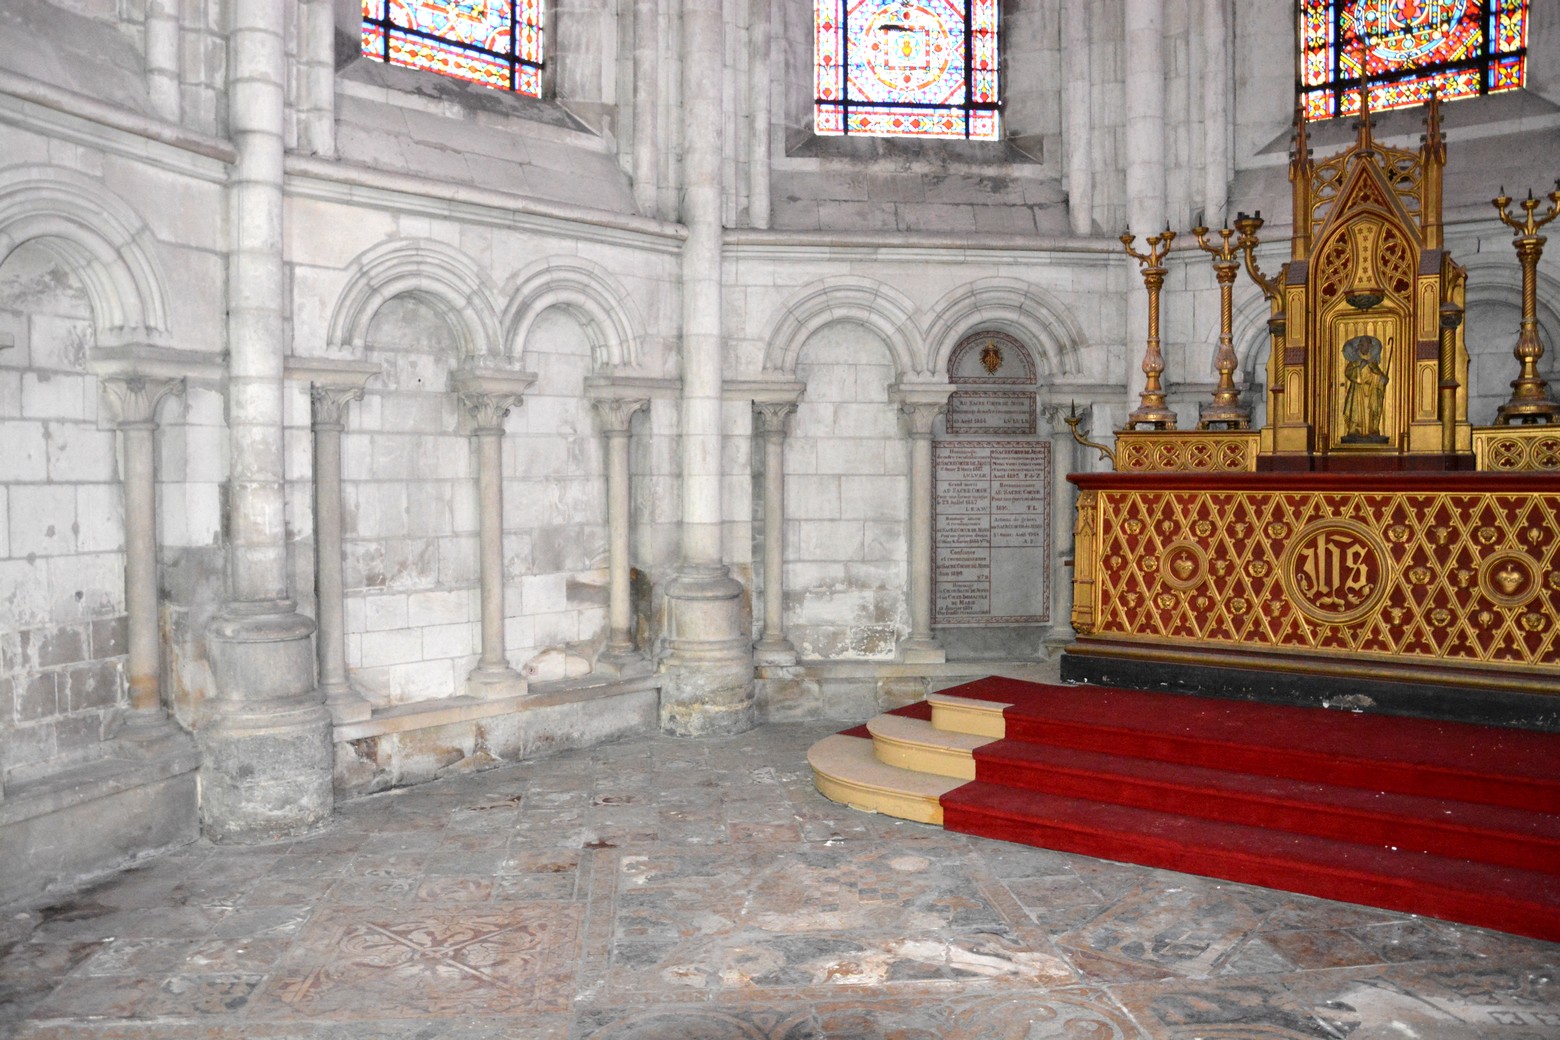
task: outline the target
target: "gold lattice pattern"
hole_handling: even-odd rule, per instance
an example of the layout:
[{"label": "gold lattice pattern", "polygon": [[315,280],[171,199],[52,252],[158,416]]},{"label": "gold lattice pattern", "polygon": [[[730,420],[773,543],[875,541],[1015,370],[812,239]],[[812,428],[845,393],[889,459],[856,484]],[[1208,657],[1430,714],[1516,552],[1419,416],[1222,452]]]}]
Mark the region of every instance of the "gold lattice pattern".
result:
[{"label": "gold lattice pattern", "polygon": [[1099,491],[1095,635],[1284,651],[1330,652],[1424,661],[1552,668],[1560,661],[1560,493],[1244,491]]},{"label": "gold lattice pattern", "polygon": [[1527,429],[1498,428],[1473,431],[1473,443],[1478,469],[1482,471],[1501,472],[1522,472],[1527,471],[1550,472],[1560,471],[1560,428],[1543,427]]},{"label": "gold lattice pattern", "polygon": [[1116,449],[1116,471],[1122,472],[1254,472],[1259,437],[1255,431],[1238,433],[1133,431],[1118,433]]},{"label": "gold lattice pattern", "polygon": [[[1381,157],[1381,172],[1392,192],[1410,219],[1416,218],[1421,213],[1423,165],[1418,153],[1375,145]],[[1331,217],[1350,170],[1349,151],[1314,166],[1311,184],[1313,228],[1319,229]]]}]

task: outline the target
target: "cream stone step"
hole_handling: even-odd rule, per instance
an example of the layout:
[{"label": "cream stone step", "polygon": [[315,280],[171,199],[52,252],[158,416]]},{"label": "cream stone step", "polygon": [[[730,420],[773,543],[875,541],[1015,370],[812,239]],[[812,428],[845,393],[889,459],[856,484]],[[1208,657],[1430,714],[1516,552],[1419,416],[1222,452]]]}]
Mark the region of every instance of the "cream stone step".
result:
[{"label": "cream stone step", "polygon": [[964,784],[963,780],[916,772],[886,764],[875,757],[873,741],[854,736],[835,734],[820,740],[809,750],[808,759],[818,789],[825,797],[857,809],[881,813],[903,819],[942,826],[943,812],[940,801],[942,795]]},{"label": "cream stone step", "polygon": [[995,739],[1005,739],[1004,710],[1011,706],[1011,702],[992,701],[943,693],[931,693],[926,698],[932,709],[931,725],[940,730]]},{"label": "cream stone step", "polygon": [[994,738],[938,729],[931,722],[894,714],[882,714],[867,722],[876,756],[884,764],[904,769],[967,781],[975,779],[975,765],[972,755],[974,749],[992,742]]}]

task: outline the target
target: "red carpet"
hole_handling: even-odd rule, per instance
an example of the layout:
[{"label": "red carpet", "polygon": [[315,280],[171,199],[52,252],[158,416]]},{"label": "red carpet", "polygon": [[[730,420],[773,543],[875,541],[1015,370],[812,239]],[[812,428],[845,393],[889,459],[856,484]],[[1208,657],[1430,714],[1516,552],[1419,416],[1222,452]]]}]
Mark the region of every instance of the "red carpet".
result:
[{"label": "red carpet", "polygon": [[1007,738],[975,750],[976,780],[943,796],[944,824],[950,830],[1416,913],[1560,942],[1560,734],[1367,714],[1092,687],[1044,685],[992,678],[948,690],[944,694],[1007,702]]}]

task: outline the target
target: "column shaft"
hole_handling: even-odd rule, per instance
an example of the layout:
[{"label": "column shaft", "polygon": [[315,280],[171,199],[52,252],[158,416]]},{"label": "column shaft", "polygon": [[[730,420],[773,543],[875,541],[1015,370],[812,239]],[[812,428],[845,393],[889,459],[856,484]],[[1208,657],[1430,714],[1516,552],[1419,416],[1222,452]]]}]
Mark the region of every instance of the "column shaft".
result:
[{"label": "column shaft", "polygon": [[901,415],[910,438],[910,486],[908,504],[907,574],[908,608],[911,632],[900,644],[900,657],[907,663],[941,663],[947,657],[932,636],[932,515],[933,507],[932,434],[937,416],[944,410],[951,386],[903,388],[899,393]]},{"label": "column shaft", "polygon": [[632,631],[629,549],[630,507],[628,429],[609,431],[607,435],[607,477],[609,544],[609,651],[617,655],[633,653],[636,649]]},{"label": "column shaft", "polygon": [[764,614],[761,638],[755,647],[755,659],[763,665],[790,665],[796,662],[796,651],[785,635],[784,613],[785,499],[784,442],[787,422],[796,409],[795,400],[782,402],[755,402],[764,448],[764,475],[763,498],[764,522],[763,561],[764,585]]},{"label": "column shaft", "polygon": [[477,668],[472,674],[473,679],[513,678],[516,674],[507,661],[504,633],[504,598],[502,476],[502,428],[488,427],[476,430],[478,446],[479,522],[479,555],[481,594],[481,655]]},{"label": "column shaft", "polygon": [[156,517],[155,512],[154,443],[155,422],[147,421],[122,424],[125,461],[124,490],[125,510],[126,560],[125,564],[128,638],[128,662],[131,710],[137,713],[161,713]]},{"label": "column shaft", "polygon": [[341,461],[342,439],[347,402],[362,397],[362,386],[340,386],[315,383],[312,388],[314,455],[314,512],[316,611],[318,628],[316,642],[319,667],[319,687],[334,721],[338,724],[369,719],[372,707],[351,685],[347,670],[345,647]]}]

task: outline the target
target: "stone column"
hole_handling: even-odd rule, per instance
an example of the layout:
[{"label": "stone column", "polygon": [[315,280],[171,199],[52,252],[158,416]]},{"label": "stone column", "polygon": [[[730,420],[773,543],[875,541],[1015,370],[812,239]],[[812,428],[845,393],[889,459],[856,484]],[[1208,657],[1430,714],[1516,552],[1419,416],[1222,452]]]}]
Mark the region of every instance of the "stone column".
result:
[{"label": "stone column", "polygon": [[180,46],[179,0],[148,0],[145,6],[144,49],[149,101],[153,112],[160,118],[177,123],[180,117]]},{"label": "stone column", "polygon": [[168,720],[161,701],[159,600],[155,495],[155,449],[156,415],[159,404],[166,396],[184,393],[184,379],[146,377],[103,378],[102,385],[114,406],[116,425],[124,440],[125,564],[130,702],[127,737],[164,728]]},{"label": "stone column", "polygon": [[[1124,21],[1126,36],[1124,56],[1126,123],[1124,154],[1127,217],[1130,230],[1141,237],[1156,234],[1166,227],[1166,183],[1165,88],[1163,42],[1164,0],[1125,0]],[[1130,364],[1126,374],[1128,409],[1134,408],[1146,384],[1146,376],[1136,364]],[[1134,303],[1127,342],[1143,342],[1147,336],[1147,312],[1137,311]]]},{"label": "stone column", "polygon": [[660,158],[655,122],[660,61],[658,41],[659,0],[634,0],[633,8],[634,28],[634,48],[633,55],[635,71],[632,102],[633,133],[632,150],[633,189],[636,206],[641,214],[648,217],[660,216],[658,201],[659,185],[658,171]]},{"label": "stone column", "polygon": [[345,650],[344,591],[342,541],[341,443],[347,404],[364,396],[364,384],[316,383],[311,384],[314,478],[314,513],[317,637],[319,688],[336,725],[369,719],[372,706],[348,681]]},{"label": "stone column", "polygon": [[503,483],[502,449],[503,423],[510,410],[521,403],[524,391],[536,380],[533,374],[480,370],[468,367],[453,374],[451,383],[471,423],[478,454],[479,527],[479,562],[481,597],[481,654],[477,665],[468,676],[468,693],[490,699],[525,694],[528,685],[507,660],[505,642],[502,487]]},{"label": "stone column", "polygon": [[909,636],[900,642],[900,660],[911,664],[942,663],[947,659],[945,653],[933,637],[931,624],[932,606],[932,520],[933,508],[932,435],[936,419],[943,411],[953,388],[947,385],[912,386],[902,384],[894,388],[894,398],[898,401],[904,428],[911,441],[910,488],[908,506],[908,592],[911,629]]},{"label": "stone column", "polygon": [[771,131],[772,53],[778,37],[773,28],[774,11],[771,0],[750,0],[748,40],[749,52],[749,93],[750,146],[748,158],[749,168],[749,225],[755,228],[767,229],[771,222]]},{"label": "stone column", "polygon": [[1064,51],[1063,60],[1064,74],[1063,91],[1066,115],[1064,127],[1067,156],[1069,226],[1075,235],[1086,236],[1093,232],[1093,153],[1091,19],[1092,3],[1071,3],[1062,6]]},{"label": "stone column", "polygon": [[1066,479],[1076,466],[1076,444],[1063,421],[1069,410],[1055,404],[1046,404],[1043,412],[1051,427],[1050,436],[1053,481],[1052,486],[1052,513],[1051,608],[1050,631],[1046,642],[1063,645],[1072,642],[1076,634],[1071,627],[1073,538],[1074,522],[1074,486]]},{"label": "stone column", "polygon": [[648,398],[595,396],[592,402],[598,423],[606,439],[606,479],[608,503],[609,561],[609,642],[597,661],[597,669],[619,675],[641,674],[650,670],[648,659],[639,651],[634,638],[630,578],[631,491],[629,465],[629,437],[633,415],[649,406]]},{"label": "stone column", "polygon": [[761,637],[755,647],[755,661],[759,664],[773,666],[795,665],[797,658],[795,649],[786,636],[784,624],[784,531],[786,516],[784,497],[785,478],[783,452],[787,423],[796,410],[798,393],[793,392],[789,400],[754,400],[754,407],[763,440],[765,459],[763,497],[764,519],[763,569],[764,579],[764,613]]},{"label": "stone column", "polygon": [[286,353],[285,304],[289,294],[282,253],[284,239],[283,164],[286,5],[269,0],[233,0],[228,38],[228,117],[236,158],[228,180],[228,255],[227,306],[229,470],[227,493],[227,601],[207,632],[215,685],[202,726],[201,815],[206,835],[217,842],[267,841],[307,831],[333,811],[333,725],[317,687],[312,621],[297,612],[290,591],[284,508],[283,360]]},{"label": "stone column", "polygon": [[722,235],[723,75],[724,65],[722,0],[687,0],[682,4],[683,222],[689,231],[682,253],[681,561],[666,589],[662,668],[666,676],[661,695],[660,724],[665,733],[690,736],[732,734],[751,728],[756,722],[751,635],[741,584],[729,574],[722,553]]}]

